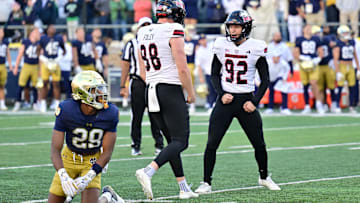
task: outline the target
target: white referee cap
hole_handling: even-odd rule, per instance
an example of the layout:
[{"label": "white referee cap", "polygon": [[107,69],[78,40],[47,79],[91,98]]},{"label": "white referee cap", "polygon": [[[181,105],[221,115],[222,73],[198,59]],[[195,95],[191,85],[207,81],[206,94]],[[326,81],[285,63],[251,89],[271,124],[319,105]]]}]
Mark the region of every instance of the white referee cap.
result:
[{"label": "white referee cap", "polygon": [[146,23],[152,24],[152,20],[148,17],[144,17],[140,18],[140,19],[138,23],[139,26],[141,26]]}]

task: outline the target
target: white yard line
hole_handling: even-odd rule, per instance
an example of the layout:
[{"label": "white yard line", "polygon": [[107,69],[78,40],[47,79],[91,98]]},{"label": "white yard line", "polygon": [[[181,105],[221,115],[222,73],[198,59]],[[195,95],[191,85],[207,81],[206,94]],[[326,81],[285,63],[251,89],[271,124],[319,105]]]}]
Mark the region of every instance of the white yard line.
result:
[{"label": "white yard line", "polygon": [[[281,183],[278,184],[279,186],[292,185],[302,184],[306,183],[310,183],[326,181],[330,181],[346,179],[355,178],[360,178],[360,175],[351,175],[353,176],[348,176],[334,177],[326,178],[314,179],[306,180],[296,181]],[[206,194],[202,194],[200,195],[205,195],[212,194],[228,192],[246,190],[250,190],[262,188],[264,187],[260,186],[249,186],[247,187],[233,188],[218,190],[216,190]],[[178,198],[178,195],[173,195],[171,196],[159,197],[154,199],[151,201],[146,199],[138,200],[124,200],[127,202],[171,202],[170,200],[166,201],[166,199],[173,199]],[[48,199],[44,199],[40,200],[33,200],[21,202],[23,203],[27,203],[46,202],[47,200]]]},{"label": "white yard line", "polygon": [[[291,147],[276,147],[268,148],[267,151],[276,151],[295,150],[310,150],[320,148],[324,148],[335,147],[344,146],[359,145],[360,143],[360,142],[355,142],[357,143],[346,143],[336,144],[316,145],[305,146]],[[53,165],[51,164],[40,164],[38,165],[19,166],[7,167],[0,167],[0,170],[5,170],[18,169],[29,168],[48,167]],[[111,162],[129,161],[136,160],[151,160],[155,157],[153,156],[149,157],[144,157],[128,158],[116,159],[112,159]],[[248,153],[253,152],[253,149],[247,149],[249,150],[231,151],[225,151],[217,152],[217,155],[232,154]],[[194,153],[192,154],[183,154],[180,156],[185,157],[194,157],[203,156],[203,153]]]},{"label": "white yard line", "polygon": [[227,147],[230,149],[239,149],[252,148],[252,146],[250,145],[243,145],[239,146],[233,146]]},{"label": "white yard line", "polygon": [[351,147],[353,148],[349,148],[349,150],[360,150],[360,147]]}]

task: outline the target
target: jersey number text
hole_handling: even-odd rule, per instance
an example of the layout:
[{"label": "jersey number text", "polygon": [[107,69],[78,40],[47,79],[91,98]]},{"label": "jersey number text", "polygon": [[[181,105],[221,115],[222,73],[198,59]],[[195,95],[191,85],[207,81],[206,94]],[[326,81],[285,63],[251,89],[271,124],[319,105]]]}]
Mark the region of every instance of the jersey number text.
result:
[{"label": "jersey number text", "polygon": [[234,70],[234,65],[235,65],[233,60],[231,59],[226,59],[225,64],[225,68],[227,72],[228,73],[229,73],[228,77],[226,77],[226,81],[230,83],[232,83],[234,80],[235,75],[236,77],[236,83],[239,84],[247,84],[247,80],[245,80],[241,79],[241,75],[247,74],[246,73],[248,69],[246,61],[238,61],[237,66],[241,66],[244,68],[241,70]]},{"label": "jersey number text", "polygon": [[141,54],[143,61],[144,59],[145,66],[147,71],[150,71],[151,66],[150,65],[149,59],[150,59],[152,67],[156,70],[160,70],[161,66],[160,58],[158,58],[158,51],[157,46],[153,43],[151,43],[148,48],[148,50],[150,58],[149,57],[148,59],[147,52],[145,45],[141,45]]},{"label": "jersey number text", "polygon": [[100,146],[104,131],[101,129],[97,129],[95,128],[88,131],[86,129],[82,128],[77,128],[73,130],[73,134],[81,136],[79,137],[74,136],[72,139],[72,144],[76,147],[80,149],[90,149],[95,148]]}]

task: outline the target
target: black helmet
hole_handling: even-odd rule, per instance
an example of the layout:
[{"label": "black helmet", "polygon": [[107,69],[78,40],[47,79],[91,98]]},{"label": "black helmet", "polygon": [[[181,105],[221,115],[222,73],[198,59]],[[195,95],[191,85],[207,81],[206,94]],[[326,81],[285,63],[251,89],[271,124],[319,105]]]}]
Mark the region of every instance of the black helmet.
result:
[{"label": "black helmet", "polygon": [[181,0],[161,0],[157,3],[156,12],[156,17],[159,18],[163,17],[170,18],[171,18],[176,22],[183,25],[184,23],[184,19],[186,15],[186,10],[184,4]]},{"label": "black helmet", "polygon": [[[244,38],[247,38],[251,32],[253,19],[251,17],[246,10],[236,10],[229,14],[225,22],[226,30],[226,37],[230,37],[230,40],[236,43],[237,42]],[[237,25],[241,25],[242,27],[242,31],[239,37],[235,38],[236,37],[231,37],[229,30],[229,26],[234,24]]]}]

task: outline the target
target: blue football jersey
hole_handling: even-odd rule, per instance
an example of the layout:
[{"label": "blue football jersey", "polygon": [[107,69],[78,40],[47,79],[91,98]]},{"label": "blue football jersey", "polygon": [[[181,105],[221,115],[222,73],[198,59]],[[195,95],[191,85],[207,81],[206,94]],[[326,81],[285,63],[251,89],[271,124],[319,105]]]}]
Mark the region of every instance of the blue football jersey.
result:
[{"label": "blue football jersey", "polygon": [[76,40],[72,41],[72,46],[77,48],[78,60],[80,65],[88,65],[94,63],[94,55],[92,45],[92,38],[90,37],[86,37],[85,42],[80,42],[82,41]]},{"label": "blue football jersey", "polygon": [[332,52],[332,48],[330,46],[331,41],[336,42],[336,36],[334,35],[328,35],[323,37],[322,42],[321,42],[324,54],[322,59],[319,64],[322,65],[327,65],[329,62],[333,57]]},{"label": "blue football jersey", "polygon": [[60,35],[56,35],[50,38],[49,36],[45,35],[43,35],[40,40],[40,45],[41,47],[44,51],[44,55],[48,58],[54,59],[55,58],[58,56],[58,51],[61,46],[62,46],[63,48],[64,44],[62,37]]},{"label": "blue football jersey", "polygon": [[196,47],[198,43],[198,41],[197,40],[193,40],[187,41],[185,39],[185,52],[187,60],[187,63],[194,63],[195,61],[195,55]]},{"label": "blue football jersey", "polygon": [[306,37],[301,36],[296,38],[295,46],[299,48],[300,50],[300,54],[303,55],[309,56],[312,58],[318,57],[317,56],[317,49],[320,45],[321,46],[320,38],[316,36],[313,36],[309,39],[304,38]]},{"label": "blue football jersey", "polygon": [[66,144],[72,151],[76,153],[81,154],[95,153],[99,151],[102,145],[103,137],[107,131],[112,132],[116,132],[119,118],[119,114],[118,109],[114,104],[109,103],[109,108],[98,111],[96,115],[88,116],[83,114],[80,108],[81,102],[71,99],[67,99],[60,103],[59,108],[55,111],[56,119],[54,129],[60,131],[65,132],[65,138]]},{"label": "blue football jersey", "polygon": [[0,43],[0,64],[5,64],[6,62],[7,49],[9,44],[9,41],[7,39],[3,39]]},{"label": "blue football jersey", "polygon": [[354,40],[350,40],[346,42],[340,41],[342,40],[337,40],[336,45],[340,50],[340,55],[339,59],[345,61],[352,61],[354,57],[355,43],[355,41]]},{"label": "blue football jersey", "polygon": [[106,46],[105,46],[104,42],[99,42],[95,44],[95,48],[99,58],[102,59],[103,56],[108,55],[108,51]]},{"label": "blue football jersey", "polygon": [[24,39],[22,42],[22,43],[25,47],[24,60],[25,63],[35,65],[33,64],[38,64],[39,57],[37,52],[37,48],[39,43],[39,41],[33,43],[28,39]]}]

